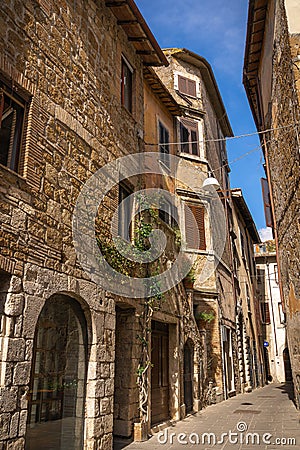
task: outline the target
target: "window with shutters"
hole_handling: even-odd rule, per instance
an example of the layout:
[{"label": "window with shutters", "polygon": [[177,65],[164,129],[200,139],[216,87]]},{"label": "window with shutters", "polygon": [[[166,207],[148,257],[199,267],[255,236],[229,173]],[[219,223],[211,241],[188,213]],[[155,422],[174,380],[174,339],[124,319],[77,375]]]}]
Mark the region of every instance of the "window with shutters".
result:
[{"label": "window with shutters", "polygon": [[123,185],[119,185],[119,205],[118,228],[118,235],[127,241],[131,241],[131,223],[133,208],[132,197],[131,199],[127,198],[134,192],[131,189]]},{"label": "window with shutters", "polygon": [[196,81],[182,76],[180,75],[178,75],[178,89],[181,93],[192,97],[197,98],[197,92]]},{"label": "window with shutters", "polygon": [[24,100],[22,99],[10,89],[7,88],[4,84],[0,85],[0,163],[14,171],[18,171],[20,151],[22,140],[25,110],[26,105]]},{"label": "window with shutters", "polygon": [[[204,206],[187,202],[185,205],[185,237],[187,248],[191,249],[200,250],[206,250],[205,224],[205,208]],[[195,228],[195,221],[197,225],[197,228]]]},{"label": "window with shutters", "polygon": [[170,155],[169,146],[169,132],[165,126],[159,121],[159,126],[158,124],[159,130],[159,149],[161,161],[168,167],[170,166],[170,162],[169,153]]},{"label": "window with shutters", "polygon": [[270,324],[270,318],[269,303],[261,303],[261,307],[262,319],[263,323],[268,324]]},{"label": "window with shutters", "polygon": [[181,148],[181,152],[199,156],[199,149],[198,126],[198,122],[190,120],[185,119],[181,119],[180,124],[180,132]]},{"label": "window with shutters", "polygon": [[126,107],[126,109],[130,112],[132,112],[133,100],[133,71],[127,62],[122,58],[121,71],[121,104]]}]

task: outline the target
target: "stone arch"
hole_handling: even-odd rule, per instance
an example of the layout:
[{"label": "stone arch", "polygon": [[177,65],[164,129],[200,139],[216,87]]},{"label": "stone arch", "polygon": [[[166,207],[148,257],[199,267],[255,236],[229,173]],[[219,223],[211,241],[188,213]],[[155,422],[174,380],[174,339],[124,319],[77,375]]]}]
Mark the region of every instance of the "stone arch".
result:
[{"label": "stone arch", "polygon": [[[89,356],[89,337],[88,326],[86,318],[87,308],[84,302],[64,293],[57,293],[47,299],[37,319],[33,343],[33,351],[30,382],[30,389],[28,397],[28,414],[26,440],[26,449],[31,450],[42,448],[57,448],[61,449],[68,448],[72,445],[77,449],[83,448],[84,425],[87,371]],[[82,310],[85,305],[86,311]]]}]

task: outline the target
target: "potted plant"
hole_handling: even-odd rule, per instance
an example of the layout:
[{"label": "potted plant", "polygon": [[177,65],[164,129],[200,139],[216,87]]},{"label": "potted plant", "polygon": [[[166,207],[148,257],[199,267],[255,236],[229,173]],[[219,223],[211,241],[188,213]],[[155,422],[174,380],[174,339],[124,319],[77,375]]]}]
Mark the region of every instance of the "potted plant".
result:
[{"label": "potted plant", "polygon": [[213,321],[215,317],[215,315],[213,311],[202,311],[197,313],[196,312],[195,319],[198,320],[199,320],[205,324],[209,323]]}]

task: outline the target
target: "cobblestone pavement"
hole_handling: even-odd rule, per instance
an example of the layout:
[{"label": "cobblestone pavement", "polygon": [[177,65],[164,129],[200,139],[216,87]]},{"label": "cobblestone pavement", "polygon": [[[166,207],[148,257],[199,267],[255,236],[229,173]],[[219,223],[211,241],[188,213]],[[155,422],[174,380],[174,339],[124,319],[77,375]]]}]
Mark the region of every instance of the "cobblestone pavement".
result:
[{"label": "cobblestone pavement", "polygon": [[[124,444],[117,448],[124,448],[128,450],[159,450],[200,449],[207,450],[211,449],[226,450],[230,449],[235,450],[273,450],[282,448],[300,450],[300,413],[296,409],[291,399],[291,386],[287,384],[271,384],[247,394],[242,394],[221,403],[209,407],[183,420],[155,435],[147,441],[142,443],[132,443],[128,445]],[[199,445],[197,442],[199,437]]]}]

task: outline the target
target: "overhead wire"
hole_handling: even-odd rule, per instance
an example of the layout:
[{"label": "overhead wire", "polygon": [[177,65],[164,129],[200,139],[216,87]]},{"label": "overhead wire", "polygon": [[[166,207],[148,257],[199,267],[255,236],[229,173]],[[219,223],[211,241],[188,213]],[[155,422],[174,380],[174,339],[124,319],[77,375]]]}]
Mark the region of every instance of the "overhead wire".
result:
[{"label": "overhead wire", "polygon": [[[222,138],[206,139],[191,141],[181,141],[169,142],[166,144],[170,145],[189,144],[197,143],[214,142],[223,142],[228,140],[232,140],[244,138],[267,133],[279,130],[293,127],[297,129],[296,127],[300,125],[300,122],[295,122],[287,125],[274,128],[270,128],[265,130],[242,134],[240,135],[231,136]],[[148,142],[144,142],[144,145],[149,146],[156,146],[161,144],[159,142],[153,143]]]}]

